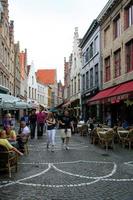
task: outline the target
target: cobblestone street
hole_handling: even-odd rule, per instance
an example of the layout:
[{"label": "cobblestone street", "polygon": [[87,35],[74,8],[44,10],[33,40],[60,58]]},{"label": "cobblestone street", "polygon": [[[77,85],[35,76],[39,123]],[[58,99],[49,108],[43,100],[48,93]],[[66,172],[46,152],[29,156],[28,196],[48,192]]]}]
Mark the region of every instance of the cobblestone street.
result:
[{"label": "cobblestone street", "polygon": [[116,148],[107,152],[99,146],[90,145],[89,137],[82,137],[77,134],[71,137],[70,150],[61,149],[61,140],[57,132],[56,139],[56,143],[55,152],[46,149],[46,136],[39,140],[35,139],[30,141],[29,148],[30,152],[29,155],[21,157],[19,160],[19,167],[17,173],[12,172],[12,179],[8,178],[7,174],[0,175],[0,200],[6,200],[10,199],[19,200],[81,200],[79,199],[88,200],[133,200],[133,150],[124,149],[116,144]]}]

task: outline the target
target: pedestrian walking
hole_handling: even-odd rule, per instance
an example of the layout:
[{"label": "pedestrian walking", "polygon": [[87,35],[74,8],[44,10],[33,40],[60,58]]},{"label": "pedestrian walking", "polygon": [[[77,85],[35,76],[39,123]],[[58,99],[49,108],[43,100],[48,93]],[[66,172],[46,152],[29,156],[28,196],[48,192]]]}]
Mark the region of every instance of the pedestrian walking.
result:
[{"label": "pedestrian walking", "polygon": [[30,113],[29,118],[30,127],[31,135],[31,139],[34,139],[35,137],[36,121],[37,121],[36,109],[34,109],[31,111],[31,115]]},{"label": "pedestrian walking", "polygon": [[47,148],[48,150],[50,144],[51,146],[51,151],[54,152],[55,140],[55,134],[56,130],[55,129],[56,121],[54,117],[54,114],[51,112],[49,112],[46,120],[47,126]]},{"label": "pedestrian walking", "polygon": [[43,131],[46,120],[47,115],[44,111],[44,107],[40,105],[39,110],[39,112],[37,114],[37,134],[38,140],[42,135],[43,137]]},{"label": "pedestrian walking", "polygon": [[73,132],[74,130],[74,129],[72,121],[73,120],[70,116],[68,110],[65,110],[63,115],[58,117],[59,126],[60,134],[62,142],[62,145],[63,149],[65,147],[67,151],[69,148],[69,143],[71,136],[71,128]]}]

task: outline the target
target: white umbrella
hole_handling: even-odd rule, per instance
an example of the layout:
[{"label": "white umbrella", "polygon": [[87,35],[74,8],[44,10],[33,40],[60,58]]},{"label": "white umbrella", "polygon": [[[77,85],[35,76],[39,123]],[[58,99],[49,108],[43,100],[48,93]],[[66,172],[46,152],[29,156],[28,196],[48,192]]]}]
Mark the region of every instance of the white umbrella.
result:
[{"label": "white umbrella", "polygon": [[7,109],[13,110],[14,109],[23,109],[32,108],[32,106],[28,103],[24,101],[17,97],[7,94],[1,94],[0,92],[0,108],[3,108],[4,110]]},{"label": "white umbrella", "polygon": [[19,101],[20,101],[20,99],[14,96],[7,94],[1,94],[0,92],[0,108],[7,109],[11,109],[9,108],[13,109],[15,105],[16,102]]},{"label": "white umbrella", "polygon": [[15,109],[25,109],[29,108],[29,107],[28,103],[27,103],[23,101],[19,101],[15,103]]}]

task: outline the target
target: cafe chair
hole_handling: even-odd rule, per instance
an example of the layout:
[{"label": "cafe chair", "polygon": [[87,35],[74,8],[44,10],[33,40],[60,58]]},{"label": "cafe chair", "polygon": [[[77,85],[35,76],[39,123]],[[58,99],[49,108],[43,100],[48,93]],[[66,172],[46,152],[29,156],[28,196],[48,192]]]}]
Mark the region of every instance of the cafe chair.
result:
[{"label": "cafe chair", "polygon": [[18,166],[18,158],[17,153],[13,151],[9,151],[5,146],[0,145],[0,171],[6,171],[7,169],[10,179],[11,177],[11,172],[12,168],[15,168],[16,173],[17,172]]},{"label": "cafe chair", "polygon": [[131,149],[131,147],[133,143],[133,129],[129,130],[129,132],[125,138],[124,143],[125,146],[127,144],[129,148],[130,151]]},{"label": "cafe chair", "polygon": [[28,144],[29,140],[29,136],[28,136],[23,139],[24,149],[24,154],[27,155],[29,154],[29,148]]},{"label": "cafe chair", "polygon": [[81,136],[84,136],[88,134],[88,126],[89,125],[85,124],[83,126],[82,124],[81,130],[81,134],[80,132]]},{"label": "cafe chair", "polygon": [[99,142],[98,131],[103,129],[99,128],[94,128],[91,132],[91,143],[94,144],[98,144]]},{"label": "cafe chair", "polygon": [[111,130],[106,131],[106,133],[104,130],[102,134],[102,131],[98,131],[99,141],[100,144],[106,148],[106,152],[110,146],[112,148],[114,149],[114,133],[112,128]]},{"label": "cafe chair", "polygon": [[124,148],[128,137],[129,131],[121,127],[118,127],[117,131],[119,139],[119,142],[122,146]]}]

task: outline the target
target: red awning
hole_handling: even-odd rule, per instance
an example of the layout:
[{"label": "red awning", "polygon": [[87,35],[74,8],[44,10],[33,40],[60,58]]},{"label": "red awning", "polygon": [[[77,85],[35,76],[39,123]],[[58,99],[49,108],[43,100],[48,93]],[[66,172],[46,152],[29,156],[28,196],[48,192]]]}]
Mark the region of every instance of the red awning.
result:
[{"label": "red awning", "polygon": [[112,93],[116,90],[118,86],[114,86],[116,87],[109,88],[101,91],[93,97],[87,101],[89,102],[87,103],[100,100],[110,97]]},{"label": "red awning", "polygon": [[80,100],[78,97],[77,99],[71,100],[71,103],[73,103]]},{"label": "red awning", "polygon": [[113,93],[111,96],[116,96],[124,94],[127,94],[133,92],[133,81],[131,81],[129,82],[118,85],[120,86],[118,87],[117,88]]},{"label": "red awning", "polygon": [[129,93],[133,92],[133,81],[131,81],[129,82],[123,83],[114,87],[106,89],[101,91],[96,95],[90,99],[89,98],[88,103],[101,100],[112,97],[121,95],[125,94],[129,94]]},{"label": "red awning", "polygon": [[69,101],[62,105],[63,109],[65,107],[68,107],[69,106],[71,102]]}]

